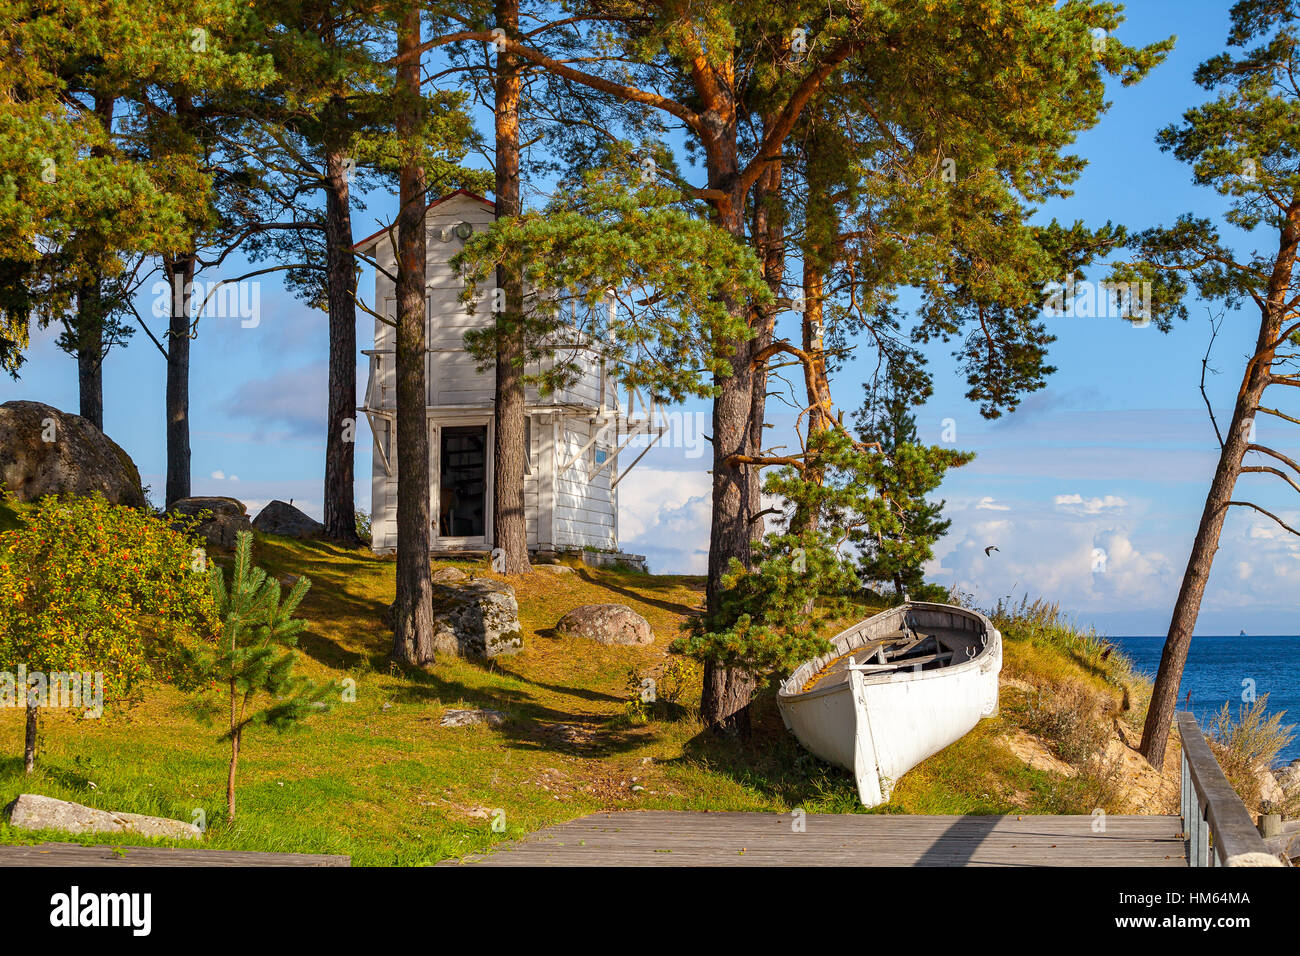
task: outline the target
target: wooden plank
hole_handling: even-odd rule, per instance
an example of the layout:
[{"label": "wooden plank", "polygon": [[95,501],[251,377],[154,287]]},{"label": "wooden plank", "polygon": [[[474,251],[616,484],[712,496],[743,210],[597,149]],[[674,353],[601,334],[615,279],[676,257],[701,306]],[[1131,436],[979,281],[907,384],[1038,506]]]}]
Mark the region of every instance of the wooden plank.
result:
[{"label": "wooden plank", "polygon": [[252,852],[137,846],[114,847],[106,845],[87,846],[64,843],[47,843],[30,846],[0,846],[0,866],[14,867],[29,866],[128,867],[170,866],[191,867],[240,867],[253,866],[326,867],[351,867],[350,857],[336,855]]},{"label": "wooden plank", "polygon": [[1243,802],[1226,779],[1205,740],[1193,715],[1188,712],[1179,712],[1175,718],[1179,731],[1187,766],[1200,802],[1203,807],[1215,842],[1214,851],[1224,865],[1232,865],[1233,859],[1253,854],[1271,855]]},{"label": "wooden plank", "polygon": [[832,865],[913,866],[1186,866],[1178,816],[1108,816],[1101,832],[1093,832],[1097,822],[1092,816],[932,816],[869,814],[811,814],[802,818],[802,829],[795,829],[791,814],[631,811],[595,814],[543,830],[521,841],[455,862],[494,866],[537,865],[743,865],[747,866]]}]

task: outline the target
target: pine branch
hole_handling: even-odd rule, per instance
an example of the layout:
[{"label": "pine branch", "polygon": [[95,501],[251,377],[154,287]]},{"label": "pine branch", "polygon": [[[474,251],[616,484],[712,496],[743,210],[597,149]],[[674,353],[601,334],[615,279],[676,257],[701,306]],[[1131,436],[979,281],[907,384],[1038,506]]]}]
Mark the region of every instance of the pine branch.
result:
[{"label": "pine branch", "polygon": [[1268,473],[1273,474],[1281,478],[1289,484],[1298,492],[1300,492],[1300,483],[1297,482],[1283,471],[1269,466],[1248,466],[1241,469],[1242,473]]},{"label": "pine branch", "polygon": [[1253,503],[1233,500],[1228,502],[1226,506],[1237,506],[1250,508],[1270,518],[1287,531],[1300,538],[1300,530],[1293,528],[1276,515]]}]

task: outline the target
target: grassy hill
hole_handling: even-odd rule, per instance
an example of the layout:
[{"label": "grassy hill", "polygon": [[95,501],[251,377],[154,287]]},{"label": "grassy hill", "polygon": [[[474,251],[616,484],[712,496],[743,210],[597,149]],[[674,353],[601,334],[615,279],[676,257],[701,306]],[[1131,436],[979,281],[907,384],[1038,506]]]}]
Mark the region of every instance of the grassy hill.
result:
[{"label": "grassy hill", "polygon": [[[784,730],[769,687],[754,705],[755,736],[748,742],[715,739],[697,721],[698,679],[689,681],[680,702],[644,722],[628,709],[641,677],[662,674],[677,627],[702,603],[702,579],[580,567],[570,573],[538,572],[513,581],[527,648],[519,655],[484,665],[446,658],[428,672],[405,672],[390,663],[391,636],[380,613],[394,595],[394,562],[368,553],[257,535],[254,560],[280,576],[306,574],[314,583],[299,614],[311,622],[303,640],[303,671],[317,678],[355,680],[357,698],[283,736],[261,728],[246,733],[240,767],[239,818],[232,827],[224,822],[225,747],[214,728],[191,717],[185,697],[167,687],[152,688],[141,705],[86,721],[53,712],[43,720],[38,771],[29,779],[21,773],[22,711],[0,710],[0,806],[22,792],[36,792],[103,808],[193,819],[198,809],[207,817],[211,848],[348,854],[358,864],[425,864],[465,854],[598,809],[680,809],[861,812],[850,775],[814,759]],[[1000,714],[905,776],[883,812],[934,813],[1075,812],[1166,809],[1174,778],[1153,773],[1123,743],[1136,729],[1147,691],[1117,651],[1106,657],[1101,642],[1061,624],[1050,606],[1034,605],[999,612],[1006,643]],[[555,634],[554,625],[570,608],[587,603],[626,603],[651,621],[656,642],[644,647],[606,647]],[[508,714],[505,725],[442,728],[438,720],[446,709],[489,707]],[[67,835],[25,833],[0,822],[0,843],[37,842]],[[0,508],[0,530],[14,519]],[[84,842],[132,842],[116,837]]]}]

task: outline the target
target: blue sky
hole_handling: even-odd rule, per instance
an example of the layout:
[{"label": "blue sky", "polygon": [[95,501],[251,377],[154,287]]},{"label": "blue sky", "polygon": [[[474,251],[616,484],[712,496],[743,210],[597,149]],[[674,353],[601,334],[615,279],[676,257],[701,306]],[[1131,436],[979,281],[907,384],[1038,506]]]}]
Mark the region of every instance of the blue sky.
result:
[{"label": "blue sky", "polygon": [[[955,422],[958,446],[979,453],[975,463],[952,473],[940,491],[954,524],[929,571],[933,580],[963,589],[985,605],[1007,595],[1050,598],[1080,620],[1116,635],[1164,633],[1216,457],[1215,440],[1196,386],[1209,332],[1204,307],[1192,302],[1191,319],[1167,335],[1113,318],[1051,318],[1056,375],[1016,413],[994,423],[980,418],[942,345],[931,349],[937,392],[917,416],[923,439],[938,443],[944,419]],[[254,511],[271,498],[293,499],[309,513],[320,514],[327,342],[326,316],[308,309],[272,279],[261,284],[261,320],[247,328],[236,318],[204,318],[192,351],[191,394],[194,494],[235,495]],[[1196,65],[1223,47],[1229,4],[1204,0],[1147,0],[1133,5],[1118,35],[1135,45],[1178,33],[1177,46],[1166,62],[1138,87],[1112,89],[1112,106],[1097,128],[1080,137],[1078,151],[1090,162],[1071,199],[1047,206],[1045,214],[1097,224],[1109,219],[1138,228],[1170,221],[1185,210],[1210,215],[1223,207],[1214,193],[1192,186],[1187,168],[1154,145],[1154,132],[1205,96],[1189,79]],[[624,550],[647,554],[655,571],[701,571],[707,550],[708,482],[694,418],[668,448],[654,448],[621,485],[620,535]],[[1261,516],[1237,511],[1230,516],[1202,612],[1199,633],[1296,633],[1293,598],[1300,582],[1300,546]],[[105,363],[106,431],[132,454],[147,484],[162,489],[164,360],[142,332]],[[0,402],[23,397],[76,411],[75,361],[54,347],[52,330],[36,334],[21,382],[0,379]],[[1216,348],[1211,397],[1218,408],[1228,410],[1258,318],[1246,311],[1228,317]],[[851,364],[834,384],[837,403],[850,410],[860,404],[865,363]],[[1250,478],[1253,500],[1300,521],[1296,502],[1259,478]],[[369,508],[370,444],[363,424],[357,448],[358,504]],[[393,211],[389,197],[375,196],[354,221],[358,238]],[[1260,437],[1296,457],[1300,433],[1263,421]],[[368,347],[373,329],[359,320],[359,347]],[[678,411],[708,414],[702,402]]]}]

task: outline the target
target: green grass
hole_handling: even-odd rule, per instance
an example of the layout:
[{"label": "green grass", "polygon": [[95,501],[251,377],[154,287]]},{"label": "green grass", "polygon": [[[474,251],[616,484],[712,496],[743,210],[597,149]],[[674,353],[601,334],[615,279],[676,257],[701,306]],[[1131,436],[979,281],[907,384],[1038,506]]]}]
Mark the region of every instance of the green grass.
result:
[{"label": "green grass", "polygon": [[[357,698],[283,736],[262,728],[246,732],[240,766],[237,822],[225,823],[224,792],[227,752],[215,728],[195,722],[180,693],[155,687],[131,710],[110,709],[101,720],[78,720],[56,713],[43,720],[38,770],[30,779],[21,770],[22,712],[0,712],[0,803],[29,791],[103,808],[192,820],[205,814],[210,848],[346,854],[358,864],[426,864],[480,850],[545,826],[601,809],[647,809],[862,812],[850,775],[814,759],[784,730],[769,686],[753,705],[754,736],[749,742],[716,739],[698,724],[698,688],[671,719],[635,724],[626,718],[628,670],[654,675],[680,625],[702,602],[701,579],[579,567],[571,575],[536,572],[515,582],[525,636],[524,653],[484,665],[448,658],[426,672],[404,672],[390,664],[391,635],[381,619],[394,594],[394,562],[363,552],[257,535],[254,561],[279,575],[308,574],[314,583],[299,613],[311,622],[302,642],[304,672],[320,679],[355,679]],[[875,812],[938,813],[1080,812],[1076,782],[1027,767],[1000,742],[1000,734],[1021,724],[1016,707],[1003,713],[903,777],[890,804]],[[567,610],[582,603],[626,603],[647,617],[656,632],[653,646],[607,648],[556,634],[553,626]],[[1007,629],[1007,668],[1114,689],[1111,669],[1041,634]],[[446,708],[479,705],[504,711],[510,719],[500,727],[441,728],[437,721]],[[0,821],[0,844],[52,840],[123,844],[145,842],[119,836],[80,837],[19,831]],[[492,831],[497,810],[503,812],[504,832]]]}]

